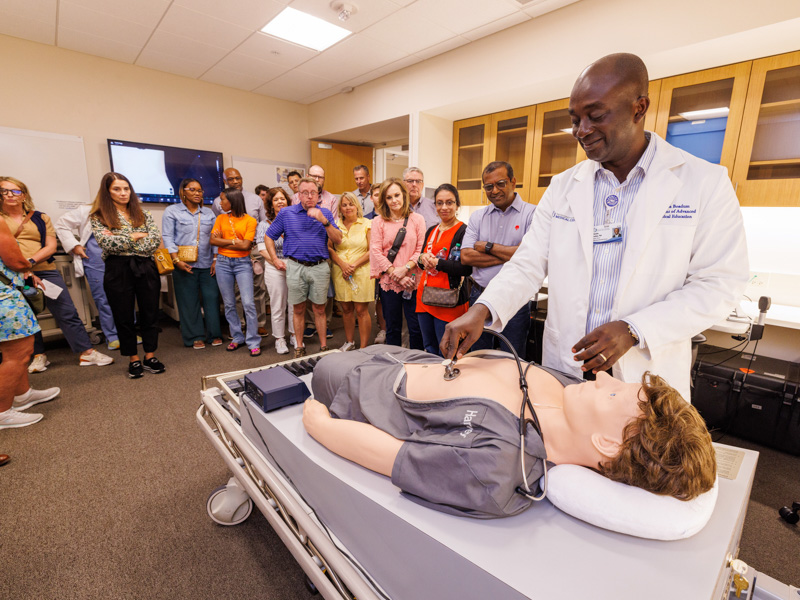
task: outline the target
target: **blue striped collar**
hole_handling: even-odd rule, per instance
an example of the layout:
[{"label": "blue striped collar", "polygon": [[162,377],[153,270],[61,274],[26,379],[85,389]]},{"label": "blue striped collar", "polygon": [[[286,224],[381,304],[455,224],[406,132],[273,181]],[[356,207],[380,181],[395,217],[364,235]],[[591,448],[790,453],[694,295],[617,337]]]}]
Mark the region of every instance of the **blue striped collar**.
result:
[{"label": "blue striped collar", "polygon": [[[648,144],[644,152],[628,175],[626,181],[630,180],[632,176],[641,173],[641,177],[644,177],[648,171],[654,158],[656,149],[656,135],[649,131],[645,131],[645,135],[648,140]],[[606,176],[616,179],[612,172],[604,168],[600,162],[593,161],[595,169],[594,174],[596,179],[601,173]],[[618,182],[622,185],[626,182]]]}]

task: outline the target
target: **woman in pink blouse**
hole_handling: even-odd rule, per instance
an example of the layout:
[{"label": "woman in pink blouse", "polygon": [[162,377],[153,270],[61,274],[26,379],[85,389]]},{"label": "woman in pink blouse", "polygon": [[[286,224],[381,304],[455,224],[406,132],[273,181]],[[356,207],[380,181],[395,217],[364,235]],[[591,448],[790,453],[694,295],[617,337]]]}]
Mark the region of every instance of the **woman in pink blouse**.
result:
[{"label": "woman in pink blouse", "polygon": [[[423,350],[423,342],[416,314],[416,277],[419,270],[416,263],[422,248],[425,234],[425,222],[423,217],[411,211],[408,192],[403,182],[396,178],[389,178],[381,184],[380,201],[377,211],[379,215],[373,220],[370,247],[370,275],[378,280],[380,298],[386,323],[386,343],[401,346],[403,313],[409,332],[409,344],[412,349]],[[405,230],[405,235],[394,256],[390,255],[400,230]]]}]

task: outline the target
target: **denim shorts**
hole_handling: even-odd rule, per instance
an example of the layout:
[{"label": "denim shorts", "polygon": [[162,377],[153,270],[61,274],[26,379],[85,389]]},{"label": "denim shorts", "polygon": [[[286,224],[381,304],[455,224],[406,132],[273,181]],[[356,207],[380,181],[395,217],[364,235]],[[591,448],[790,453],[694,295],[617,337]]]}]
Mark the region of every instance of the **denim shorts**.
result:
[{"label": "denim shorts", "polygon": [[330,267],[327,261],[314,266],[306,266],[287,258],[285,261],[287,266],[286,279],[288,290],[288,301],[291,306],[310,300],[314,304],[325,305],[327,301],[330,282]]}]

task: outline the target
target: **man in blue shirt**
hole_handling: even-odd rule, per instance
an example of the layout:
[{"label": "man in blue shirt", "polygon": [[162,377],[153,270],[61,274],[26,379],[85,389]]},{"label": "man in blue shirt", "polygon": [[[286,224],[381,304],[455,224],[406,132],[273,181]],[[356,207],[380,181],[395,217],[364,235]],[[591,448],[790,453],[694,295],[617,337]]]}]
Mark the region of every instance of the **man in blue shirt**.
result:
[{"label": "man in blue shirt", "polygon": [[[470,297],[470,306],[472,306],[492,279],[497,275],[504,264],[511,259],[529,228],[536,207],[524,202],[516,192],[516,181],[512,167],[508,162],[496,161],[488,164],[482,174],[483,188],[491,205],[478,210],[471,215],[462,246],[462,263],[473,266],[473,284]],[[524,359],[530,322],[530,307],[527,301],[507,323],[502,332],[510,341],[519,355]],[[508,352],[508,348],[498,346],[499,340],[489,334],[484,334],[473,346],[474,349],[485,349],[497,347]]]},{"label": "man in blue shirt", "polygon": [[[288,301],[293,307],[293,322],[296,332],[303,332],[306,299],[312,303],[316,329],[321,342],[326,339],[326,324],[325,307],[330,279],[329,253],[327,246],[329,238],[334,244],[341,242],[343,236],[333,222],[333,214],[326,208],[317,206],[319,193],[316,181],[310,177],[301,179],[297,195],[301,203],[282,209],[267,231],[265,244],[275,269],[287,271]],[[306,355],[305,345],[301,336],[296,335],[295,359]],[[274,242],[282,235],[284,236],[283,254],[286,261],[278,259]],[[328,346],[321,346],[320,351],[326,351]]]}]

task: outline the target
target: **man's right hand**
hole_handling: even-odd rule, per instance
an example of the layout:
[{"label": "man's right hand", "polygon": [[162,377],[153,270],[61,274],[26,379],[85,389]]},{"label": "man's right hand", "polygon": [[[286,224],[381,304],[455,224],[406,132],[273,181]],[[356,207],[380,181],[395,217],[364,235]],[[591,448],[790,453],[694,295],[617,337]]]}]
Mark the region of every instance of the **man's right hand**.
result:
[{"label": "man's right hand", "polygon": [[276,259],[274,265],[275,268],[280,271],[286,271],[286,264],[283,260],[279,259]]},{"label": "man's right hand", "polygon": [[89,258],[83,246],[79,244],[75,246],[72,248],[71,253],[84,259],[88,259]]},{"label": "man's right hand", "polygon": [[467,313],[447,324],[440,345],[440,351],[445,358],[450,359],[455,355],[459,359],[463,357],[472,345],[482,334],[486,320],[491,314],[488,308],[482,304],[474,304]]}]

